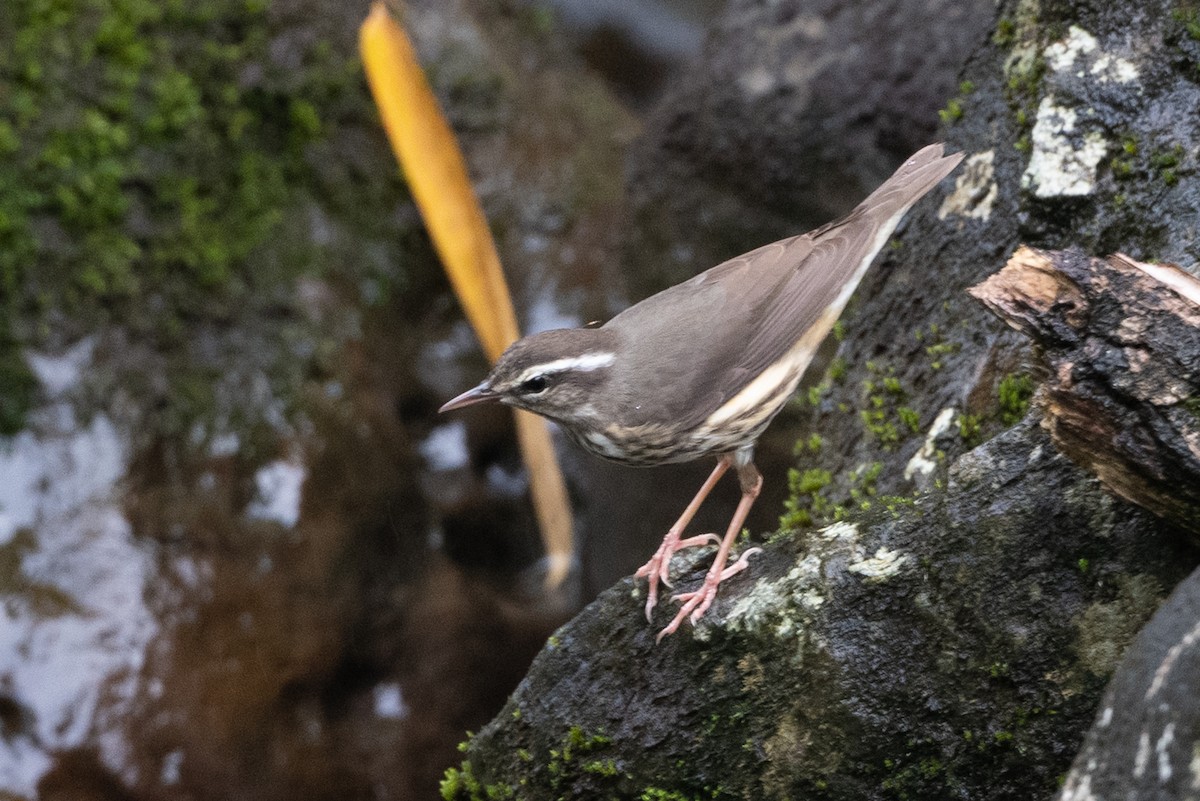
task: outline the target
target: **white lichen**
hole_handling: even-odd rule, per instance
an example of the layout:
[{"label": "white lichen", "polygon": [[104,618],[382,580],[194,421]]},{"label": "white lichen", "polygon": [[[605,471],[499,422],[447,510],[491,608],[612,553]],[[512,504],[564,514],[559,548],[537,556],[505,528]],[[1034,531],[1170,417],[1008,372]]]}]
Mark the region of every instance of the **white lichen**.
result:
[{"label": "white lichen", "polygon": [[[776,626],[776,635],[782,637],[794,636],[797,629],[796,622],[793,618],[797,606],[802,605],[812,608],[814,596],[820,597],[815,587],[820,574],[820,559],[810,554],[793,567],[787,575],[772,581],[763,580],[758,582],[736,602],[726,617],[726,627],[732,630],[749,630],[772,624]],[[823,603],[823,599],[815,604]]]},{"label": "white lichen", "polygon": [[1132,83],[1138,79],[1139,73],[1136,66],[1129,60],[1101,49],[1095,36],[1080,27],[1072,25],[1065,38],[1048,46],[1044,52],[1047,65],[1051,70],[1061,73],[1073,72],[1077,77],[1083,78],[1090,74],[1100,82]]},{"label": "white lichen", "polygon": [[1073,68],[1082,57],[1095,52],[1098,48],[1098,41],[1091,33],[1077,26],[1071,25],[1065,38],[1046,47],[1044,54],[1048,68],[1058,72],[1064,72]]},{"label": "white lichen", "polygon": [[1088,195],[1094,190],[1096,177],[1096,169],[1108,149],[1103,136],[1098,130],[1080,132],[1076,109],[1059,104],[1051,93],[1042,99],[1031,135],[1032,152],[1029,164],[1022,178],[1022,187],[1042,198]]},{"label": "white lichen", "polygon": [[909,557],[898,550],[891,550],[881,547],[876,552],[874,556],[861,559],[849,565],[847,571],[860,575],[866,580],[874,582],[883,581],[899,573],[902,566],[908,561]]},{"label": "white lichen", "polygon": [[922,446],[906,465],[903,476],[906,481],[912,481],[917,475],[926,476],[932,473],[937,467],[937,440],[951,428],[957,411],[954,407],[947,407],[939,412],[928,432]]},{"label": "white lichen", "polygon": [[829,541],[857,541],[859,533],[857,526],[855,524],[846,522],[837,522],[823,529],[819,532],[819,536],[824,540]]},{"label": "white lichen", "polygon": [[997,193],[997,187],[994,177],[994,150],[988,150],[968,157],[957,174],[954,191],[947,196],[938,212],[938,217],[943,220],[950,216],[956,216],[982,220],[989,219]]},{"label": "white lichen", "polygon": [[1174,741],[1174,733],[1175,725],[1172,721],[1166,725],[1162,734],[1156,743],[1155,750],[1157,758],[1159,784],[1165,784],[1170,781],[1173,771],[1170,759],[1170,748]]},{"label": "white lichen", "polygon": [[1110,54],[1104,54],[1095,60],[1090,71],[1101,83],[1111,81],[1124,84],[1129,84],[1138,80],[1139,72],[1136,66],[1129,60]]}]

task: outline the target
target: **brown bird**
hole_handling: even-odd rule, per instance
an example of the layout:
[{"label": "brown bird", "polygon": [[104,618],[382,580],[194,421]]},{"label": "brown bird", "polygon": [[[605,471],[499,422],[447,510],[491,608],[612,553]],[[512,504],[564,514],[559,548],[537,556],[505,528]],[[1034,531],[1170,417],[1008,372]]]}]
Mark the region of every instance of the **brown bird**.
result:
[{"label": "brown bird", "polygon": [[[853,291],[905,212],[957,166],[963,154],[944,155],[940,143],[921,149],[846,217],[804,234],[758,248],[645,299],[596,328],[551,330],[525,337],[509,347],[483,382],[445,404],[440,412],[495,400],[555,420],[583,449],[625,465],[643,466],[683,462],[714,454],[718,464],[650,560],[635,575],[648,578],[647,619],[652,619],[660,581],[669,587],[669,564],[675,551],[717,541],[717,554],[701,588],[674,596],[683,606],[658,637],[675,632],[686,617],[694,624],[714,601],[719,583],[746,568],[751,548],[729,566],[729,552],[763,483],[752,457],[756,441],[792,394],[814,354],[845,307]],[[683,533],[709,492],[731,466],[736,470],[743,494],[723,539],[711,534],[683,538]]]}]

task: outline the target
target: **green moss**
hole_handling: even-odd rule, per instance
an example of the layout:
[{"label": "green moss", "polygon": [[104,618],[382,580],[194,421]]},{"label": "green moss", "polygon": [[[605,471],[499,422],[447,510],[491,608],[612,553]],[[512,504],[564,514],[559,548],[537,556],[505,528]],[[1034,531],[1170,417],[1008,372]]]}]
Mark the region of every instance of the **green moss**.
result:
[{"label": "green moss", "polygon": [[1016,42],[1017,25],[1013,19],[1006,17],[999,19],[992,37],[993,43],[1000,47],[1010,47]]},{"label": "green moss", "polygon": [[613,777],[617,776],[619,772],[614,760],[610,758],[603,760],[594,760],[587,763],[583,766],[584,772],[606,777]]},{"label": "green moss", "polygon": [[961,102],[958,98],[949,100],[946,107],[938,111],[939,118],[943,124],[952,124],[960,120],[964,114]]},{"label": "green moss", "polygon": [[698,797],[686,794],[676,791],[662,789],[655,787],[649,787],[644,789],[639,797],[639,801],[701,801]]},{"label": "green moss", "polygon": [[1160,179],[1168,186],[1173,186],[1178,183],[1178,169],[1184,157],[1184,148],[1177,144],[1168,150],[1161,150],[1153,154],[1150,159],[1150,165],[1157,173]]},{"label": "green moss", "polygon": [[961,350],[961,343],[946,340],[944,330],[936,323],[931,323],[925,331],[919,330],[913,333],[918,342],[928,343],[925,347],[926,354],[930,359],[930,365],[933,370],[940,370],[944,365],[945,358]]},{"label": "green moss", "polygon": [[919,413],[907,406],[897,408],[897,414],[903,425],[907,426],[911,433],[918,433],[920,429],[920,418]]},{"label": "green moss", "polygon": [[890,796],[906,801],[946,795],[948,771],[946,766],[942,760],[931,757],[916,759],[906,757],[895,759],[884,759],[884,767],[888,774],[881,782],[881,787],[888,792]]},{"label": "green moss", "polygon": [[819,406],[824,395],[828,394],[831,389],[831,385],[827,382],[822,382],[817,385],[810,387],[806,395],[807,400],[810,405],[814,407]]},{"label": "green moss", "polygon": [[1004,426],[1011,426],[1023,419],[1028,410],[1035,387],[1033,379],[1029,374],[1011,374],[1003,377],[997,387],[1000,420]]},{"label": "green moss", "polygon": [[789,481],[790,486],[796,493],[809,494],[817,492],[829,484],[832,479],[831,473],[827,470],[819,468],[805,470],[802,474],[797,472],[795,481]]},{"label": "green moss", "polygon": [[452,767],[447,770],[439,786],[441,797],[446,801],[507,801],[516,798],[516,792],[510,785],[499,783],[485,786],[474,774],[470,761],[464,761],[459,769]]},{"label": "green moss", "polygon": [[1121,151],[1110,160],[1110,168],[1115,179],[1120,180],[1128,179],[1134,174],[1135,164],[1139,151],[1137,139],[1131,136],[1127,136],[1122,139]]},{"label": "green moss", "polygon": [[964,111],[963,105],[967,96],[973,93],[975,89],[974,82],[967,80],[963,80],[959,86],[959,95],[948,102],[946,107],[939,111],[939,116],[943,124],[952,124],[958,121],[963,117]]},{"label": "green moss", "polygon": [[1172,11],[1172,19],[1182,25],[1187,36],[1194,41],[1200,41],[1200,10],[1193,2],[1184,2]]},{"label": "green moss", "polygon": [[[0,172],[0,373],[13,374],[14,352],[31,343],[10,337],[8,331],[38,331],[50,318],[71,320],[67,337],[114,322],[134,330],[139,338],[164,349],[187,342],[192,323],[222,322],[267,304],[276,310],[295,277],[318,271],[321,249],[304,236],[314,196],[331,203],[312,149],[326,147],[339,126],[377,126],[354,51],[336,52],[327,41],[297,40],[285,66],[270,52],[275,36],[265,2],[249,0],[8,0],[0,11]],[[28,401],[29,380],[0,381],[0,431],[17,428]],[[399,181],[373,178],[355,183],[362,191],[347,208],[364,209],[385,186],[389,209],[404,193]],[[358,230],[364,236],[390,224],[377,222]],[[169,371],[170,380],[184,379],[185,369]]]},{"label": "green moss", "polygon": [[960,437],[968,448],[972,448],[979,444],[982,440],[982,421],[978,415],[963,413],[958,415],[956,421]]},{"label": "green moss", "polygon": [[820,468],[812,468],[802,472],[793,468],[788,471],[789,496],[784,503],[785,512],[780,519],[780,530],[788,530],[812,526],[815,522],[824,520],[831,510],[832,505],[822,492],[832,482],[832,474],[827,470]]},{"label": "green moss", "polygon": [[824,442],[823,438],[819,434],[814,432],[808,437],[797,440],[793,447],[793,456],[799,456],[805,454],[817,455],[821,452]]},{"label": "green moss", "polygon": [[1044,60],[1040,55],[1018,65],[1010,72],[1006,84],[1006,89],[1010,102],[1027,105],[1039,96],[1041,83],[1046,71],[1046,65]]},{"label": "green moss", "polygon": [[908,394],[892,368],[886,368],[874,362],[868,362],[866,368],[874,377],[863,381],[863,387],[866,397],[859,414],[865,430],[876,439],[883,448],[890,450],[918,430],[913,425],[915,413],[910,407],[902,405]]},{"label": "green moss", "polygon": [[1185,398],[1180,402],[1180,406],[1198,420],[1200,420],[1200,395],[1195,395]]}]

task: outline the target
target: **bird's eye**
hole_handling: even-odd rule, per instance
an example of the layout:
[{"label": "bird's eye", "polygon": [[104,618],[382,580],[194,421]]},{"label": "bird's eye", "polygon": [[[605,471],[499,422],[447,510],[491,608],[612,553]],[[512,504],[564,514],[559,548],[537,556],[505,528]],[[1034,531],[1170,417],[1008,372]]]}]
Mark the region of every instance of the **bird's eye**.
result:
[{"label": "bird's eye", "polygon": [[522,394],[538,394],[546,390],[549,383],[547,377],[543,375],[537,375],[521,383],[518,388]]}]

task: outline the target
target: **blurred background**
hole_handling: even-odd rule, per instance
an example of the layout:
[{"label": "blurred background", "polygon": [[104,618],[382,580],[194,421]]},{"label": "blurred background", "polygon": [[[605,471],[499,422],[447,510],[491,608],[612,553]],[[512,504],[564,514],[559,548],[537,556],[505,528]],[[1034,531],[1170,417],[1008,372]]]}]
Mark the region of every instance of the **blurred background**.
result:
[{"label": "blurred background", "polygon": [[[6,0],[0,7],[0,769],[0,799],[431,799],[459,741],[495,714],[549,634],[599,591],[643,563],[711,468],[709,463],[641,471],[605,464],[564,444],[560,449],[576,514],[577,566],[563,589],[542,591],[539,542],[507,410],[479,408],[438,419],[437,406],[479,380],[488,368],[453,299],[386,142],[363,78],[356,33],[369,5],[318,0]],[[583,324],[765,241],[808,229],[848,209],[909,153],[928,141],[970,44],[991,27],[991,1],[863,4],[697,0],[411,0],[403,19],[461,144],[502,254],[524,330]],[[749,524],[756,533],[777,527],[795,442],[810,435],[800,400],[759,446],[767,487]],[[697,530],[722,530],[739,493],[730,481],[700,513]]]}]

